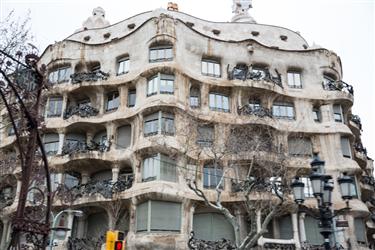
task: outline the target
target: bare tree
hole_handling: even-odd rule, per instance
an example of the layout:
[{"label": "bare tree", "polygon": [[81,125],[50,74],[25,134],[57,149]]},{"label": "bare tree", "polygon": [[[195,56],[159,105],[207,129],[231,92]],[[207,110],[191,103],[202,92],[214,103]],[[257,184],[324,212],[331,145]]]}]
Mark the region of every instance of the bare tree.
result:
[{"label": "bare tree", "polygon": [[[12,221],[11,248],[18,249],[21,247],[20,242],[23,237],[32,245],[43,248],[46,245],[49,232],[49,222],[51,202],[50,195],[50,185],[48,163],[40,135],[41,123],[42,119],[39,115],[42,93],[42,89],[46,87],[45,76],[45,66],[39,67],[37,63],[39,59],[36,47],[29,43],[31,39],[28,26],[29,18],[22,21],[14,19],[13,11],[1,22],[0,29],[0,94],[1,102],[0,107],[7,110],[10,123],[16,138],[15,144],[18,149],[18,157],[21,168],[21,185],[16,215]],[[27,196],[31,189],[34,192],[39,192],[37,205],[30,205],[27,201]],[[33,182],[42,180],[40,179],[44,177],[47,188],[46,194],[40,189],[30,186]]]},{"label": "bare tree", "polygon": [[[180,114],[185,118],[183,128],[179,130],[178,135],[183,141],[182,145],[185,155],[190,158],[198,164],[202,162],[211,162],[214,169],[220,168],[220,164],[227,162],[225,169],[220,172],[215,171],[217,182],[214,190],[216,194],[214,199],[199,185],[198,176],[207,174],[197,168],[195,176],[187,175],[187,182],[190,189],[203,201],[205,205],[222,213],[234,229],[235,242],[226,249],[248,249],[257,245],[257,240],[267,232],[267,227],[273,218],[284,213],[285,206],[288,202],[286,196],[287,191],[285,182],[287,173],[286,168],[286,157],[283,146],[276,131],[269,126],[261,125],[250,125],[240,126],[228,124],[219,124],[205,123],[186,115]],[[230,207],[230,202],[223,204],[222,197],[224,183],[226,179],[231,179],[232,192],[236,192],[244,198],[240,205],[251,222],[246,237],[241,236],[239,221],[234,212]],[[208,128],[215,128],[215,136]],[[259,215],[261,210],[264,216]],[[190,245],[191,248],[198,247]]]}]

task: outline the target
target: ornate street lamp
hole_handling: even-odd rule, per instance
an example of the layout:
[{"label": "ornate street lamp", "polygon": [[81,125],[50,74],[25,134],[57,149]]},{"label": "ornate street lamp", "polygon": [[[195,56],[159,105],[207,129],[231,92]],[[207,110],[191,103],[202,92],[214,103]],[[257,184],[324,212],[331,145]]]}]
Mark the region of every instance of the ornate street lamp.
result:
[{"label": "ornate street lamp", "polygon": [[342,196],[342,200],[343,199],[347,201],[351,199],[352,199],[351,191],[352,189],[353,184],[354,186],[353,179],[346,174],[348,173],[343,173],[343,176],[338,178],[338,181],[340,188]]},{"label": "ornate street lamp", "polygon": [[301,204],[303,203],[305,199],[304,188],[305,184],[301,181],[299,177],[295,177],[295,178],[292,183],[291,186],[293,190],[295,201],[297,204]]},{"label": "ornate street lamp", "polygon": [[[351,193],[353,183],[353,179],[344,173],[342,177],[338,178],[338,182],[340,186],[342,197],[347,203],[347,207],[332,213],[332,194],[334,187],[333,181],[331,176],[325,174],[325,162],[320,159],[316,153],[311,164],[312,172],[309,177],[314,195],[317,201],[319,212],[319,217],[305,207],[303,211],[316,219],[320,220],[320,232],[324,238],[324,242],[323,244],[326,250],[331,249],[330,236],[333,232],[332,227],[334,217],[350,209],[348,205],[349,200],[352,198]],[[304,192],[304,183],[296,176],[291,185],[293,192],[295,202],[301,207],[305,199]]]}]

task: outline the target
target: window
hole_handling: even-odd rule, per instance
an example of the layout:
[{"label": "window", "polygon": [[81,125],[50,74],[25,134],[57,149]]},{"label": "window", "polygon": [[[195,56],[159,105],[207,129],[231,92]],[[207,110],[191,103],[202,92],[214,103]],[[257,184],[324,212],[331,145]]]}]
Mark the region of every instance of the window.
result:
[{"label": "window", "polygon": [[134,107],[136,103],[136,90],[129,90],[128,93],[128,107]]},{"label": "window", "polygon": [[129,72],[130,62],[129,58],[125,57],[127,58],[120,58],[122,59],[118,60],[118,64],[117,75],[120,75],[125,74]]},{"label": "window", "polygon": [[106,130],[102,130],[104,131],[101,131],[94,136],[93,140],[96,144],[101,145],[107,145],[107,134]]},{"label": "window", "polygon": [[107,95],[106,111],[110,111],[117,110],[118,106],[119,108],[120,101],[119,96],[119,92],[117,91],[113,92],[112,92]]},{"label": "window", "polygon": [[352,158],[351,149],[350,141],[348,137],[341,137],[341,147],[342,153],[345,158]]},{"label": "window", "polygon": [[305,186],[304,187],[304,194],[306,198],[310,198],[314,197],[313,195],[313,191],[310,179],[308,178],[310,177],[300,177],[301,181],[303,182]]},{"label": "window", "polygon": [[299,72],[289,72],[287,73],[288,81],[288,86],[292,88],[302,88],[301,75],[301,73]]},{"label": "window", "polygon": [[163,74],[159,74],[148,80],[147,89],[147,96],[149,96],[159,94],[173,94],[174,92],[174,75],[169,75]]},{"label": "window", "polygon": [[326,73],[323,77],[323,83],[325,86],[330,84],[331,83],[335,82],[335,78],[332,76],[326,75]]},{"label": "window", "polygon": [[198,126],[197,133],[197,144],[203,147],[210,147],[213,145],[214,139],[214,128],[213,126],[203,125],[202,126]]},{"label": "window", "polygon": [[201,63],[202,73],[204,75],[214,77],[221,77],[221,74],[220,63],[216,61],[212,60],[207,60],[203,59]]},{"label": "window", "polygon": [[334,119],[337,122],[343,122],[343,114],[341,105],[333,105]]},{"label": "window", "polygon": [[159,112],[150,115],[144,118],[144,136],[149,136],[157,134],[174,135],[175,131],[174,122],[174,116],[173,114],[159,111]]},{"label": "window", "polygon": [[149,55],[149,62],[153,62],[168,61],[173,60],[173,48],[171,45],[168,45],[164,46],[159,46],[150,48]]},{"label": "window", "polygon": [[272,108],[273,116],[277,118],[290,119],[295,119],[295,116],[294,107],[292,103],[276,102],[275,101]]},{"label": "window", "polygon": [[137,232],[168,231],[174,231],[179,232],[181,229],[181,204],[173,202],[159,201],[150,200],[137,205],[136,214],[136,224]]},{"label": "window", "polygon": [[367,235],[365,223],[363,219],[364,218],[354,218],[355,235],[356,235],[357,242],[362,245],[367,245],[367,240],[366,235]]},{"label": "window", "polygon": [[193,230],[197,239],[209,241],[218,241],[224,239],[234,242],[235,237],[234,236],[234,232],[233,227],[227,220],[224,215],[217,213],[195,213],[193,217]]},{"label": "window", "polygon": [[117,129],[117,141],[116,145],[118,149],[124,149],[130,146],[131,142],[131,126],[129,125],[125,125],[120,127]]},{"label": "window", "polygon": [[201,107],[200,106],[200,89],[197,87],[191,87],[190,92],[190,107],[195,108]]},{"label": "window", "polygon": [[169,158],[168,156],[162,154],[158,154],[151,157],[144,159],[143,163],[142,176],[142,181],[145,182],[157,180],[167,181],[172,182],[176,182],[177,179],[176,174],[176,164],[174,160]]},{"label": "window", "polygon": [[69,67],[63,67],[50,72],[48,76],[48,78],[49,82],[54,84],[55,83],[59,83],[67,81],[69,81],[71,73],[71,68]]},{"label": "window", "polygon": [[293,239],[293,229],[292,220],[290,215],[286,215],[279,218],[278,219],[279,232],[280,232],[279,238],[282,239],[288,240],[289,239]]},{"label": "window", "polygon": [[43,137],[44,149],[47,155],[53,155],[57,153],[59,148],[59,135],[57,134],[44,134]]},{"label": "window", "polygon": [[324,239],[322,235],[320,233],[321,230],[319,226],[319,221],[312,217],[307,215],[304,220],[304,224],[305,230],[306,239],[307,243],[308,243],[314,246],[321,246],[324,241]]},{"label": "window", "polygon": [[313,118],[315,122],[321,122],[322,119],[321,116],[320,108],[316,107],[314,107],[313,110]]},{"label": "window", "polygon": [[209,106],[211,110],[216,111],[224,112],[228,112],[230,111],[229,106],[229,97],[225,95],[217,93],[210,93],[209,96]]},{"label": "window", "polygon": [[[204,180],[203,184],[204,188],[215,189],[219,183],[223,175],[223,171],[221,167],[220,166],[216,166],[216,167],[211,164],[209,164],[204,166]],[[224,181],[223,181],[220,186],[220,188],[224,189]]]},{"label": "window", "polygon": [[57,117],[61,116],[62,113],[63,99],[62,97],[50,97],[48,101],[48,106],[47,117]]},{"label": "window", "polygon": [[311,139],[309,138],[299,138],[291,137],[289,138],[288,139],[288,143],[289,155],[296,156],[311,156],[312,154],[312,146]]}]

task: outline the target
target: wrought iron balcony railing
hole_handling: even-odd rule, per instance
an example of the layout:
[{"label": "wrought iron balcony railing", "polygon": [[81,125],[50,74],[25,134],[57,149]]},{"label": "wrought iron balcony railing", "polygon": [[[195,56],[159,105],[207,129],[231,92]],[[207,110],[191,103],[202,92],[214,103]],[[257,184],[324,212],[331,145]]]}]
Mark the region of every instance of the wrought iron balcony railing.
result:
[{"label": "wrought iron balcony railing", "polygon": [[266,68],[259,70],[253,70],[249,67],[246,65],[240,65],[235,66],[231,71],[228,64],[227,71],[228,75],[228,79],[231,80],[235,79],[242,80],[244,81],[248,79],[255,80],[264,80],[275,84],[283,88],[282,83],[281,75],[275,68],[275,71],[277,75],[273,76],[270,72],[268,68]]},{"label": "wrought iron balcony railing", "polygon": [[269,109],[262,107],[256,107],[254,108],[252,107],[248,104],[245,105],[241,107],[238,107],[238,114],[241,115],[253,115],[261,117],[268,117],[273,118],[272,113]]},{"label": "wrought iron balcony railing", "polygon": [[362,176],[361,179],[360,179],[363,184],[370,185],[370,186],[375,187],[375,181],[374,177],[370,176]]},{"label": "wrought iron balcony railing", "polygon": [[68,142],[70,141],[66,142],[65,143],[62,149],[62,155],[70,155],[76,153],[86,153],[90,151],[94,151],[105,152],[109,150],[111,145],[110,141],[108,141],[100,143],[96,143],[95,141],[91,141],[91,143],[89,144],[85,143],[87,142],[74,141]]},{"label": "wrought iron balcony railing", "polygon": [[95,116],[99,113],[98,109],[97,109],[93,107],[89,104],[80,104],[82,105],[68,107],[64,114],[63,118],[66,119],[67,119],[74,115],[77,115],[84,118],[87,117]]},{"label": "wrought iron balcony railing", "polygon": [[361,142],[358,142],[354,144],[354,149],[358,152],[364,154],[366,157],[367,155],[367,150],[363,145]]},{"label": "wrought iron balcony railing", "polygon": [[265,243],[263,247],[265,249],[269,249],[276,250],[274,249],[287,250],[292,250],[296,249],[296,248],[295,244],[287,243]]},{"label": "wrought iron balcony railing", "polygon": [[91,181],[85,184],[81,184],[70,188],[64,185],[60,185],[57,190],[56,194],[59,199],[65,203],[73,202],[79,198],[84,197],[89,197],[98,194],[102,195],[105,199],[112,199],[115,194],[119,193],[131,188],[133,181],[133,175],[128,175],[127,178],[120,178],[118,181],[114,182],[110,180],[96,181]]},{"label": "wrought iron balcony railing", "polygon": [[228,240],[224,239],[222,239],[218,241],[209,241],[198,239],[194,237],[194,233],[193,230],[190,234],[190,239],[189,237],[188,245],[189,249],[200,250],[220,250],[218,249],[232,250],[236,249],[235,244]]},{"label": "wrought iron balcony railing", "polygon": [[83,250],[94,249],[92,250],[100,249],[103,247],[102,246],[105,242],[104,236],[103,236],[99,238],[74,238],[70,237],[68,238],[68,242],[67,244],[68,250]]},{"label": "wrought iron balcony railing", "polygon": [[322,85],[324,90],[335,91],[341,91],[349,93],[352,95],[354,94],[354,90],[353,86],[346,83],[340,80],[337,81],[325,82],[322,83]]},{"label": "wrought iron balcony railing", "polygon": [[357,115],[352,115],[351,114],[350,119],[353,123],[357,124],[360,130],[362,130],[362,126],[360,117]]},{"label": "wrought iron balcony railing", "polygon": [[15,197],[5,195],[2,193],[0,193],[0,209],[3,209],[4,208],[12,205],[15,199]]},{"label": "wrought iron balcony railing", "polygon": [[106,73],[102,71],[98,70],[99,71],[87,72],[74,73],[69,77],[73,80],[71,82],[74,84],[81,83],[85,81],[94,81],[103,80],[107,80],[109,76],[109,73]]},{"label": "wrought iron balcony railing", "polygon": [[17,166],[17,160],[18,158],[16,154],[0,154],[0,176],[13,173]]}]

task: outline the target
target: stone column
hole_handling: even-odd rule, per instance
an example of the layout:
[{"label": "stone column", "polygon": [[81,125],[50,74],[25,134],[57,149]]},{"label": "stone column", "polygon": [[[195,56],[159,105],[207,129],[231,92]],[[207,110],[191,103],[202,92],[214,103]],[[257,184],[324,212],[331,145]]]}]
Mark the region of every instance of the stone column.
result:
[{"label": "stone column", "polygon": [[59,143],[57,155],[61,155],[62,153],[63,148],[65,140],[65,133],[61,132],[59,132]]},{"label": "stone column", "polygon": [[77,217],[78,221],[77,226],[77,233],[76,238],[84,238],[85,234],[86,217],[88,216],[80,216],[82,217]]},{"label": "stone column", "polygon": [[21,189],[22,183],[22,181],[21,180],[17,178],[17,183],[15,197],[15,201],[18,201],[19,199]]},{"label": "stone column", "polygon": [[82,174],[81,172],[81,179],[82,177],[81,182],[83,184],[87,184],[89,180],[89,174],[87,172],[83,172]]},{"label": "stone column", "polygon": [[105,94],[103,89],[99,89],[97,93],[96,94],[96,107],[99,111],[99,113],[100,115],[104,113],[105,111],[105,98],[106,100]]},{"label": "stone column", "polygon": [[114,183],[118,181],[120,169],[120,165],[119,163],[115,163],[112,168],[112,182]]},{"label": "stone column", "polygon": [[67,224],[67,228],[71,229],[67,231],[66,234],[65,240],[67,240],[70,236],[71,238],[73,226],[74,214],[73,212],[68,212],[67,220],[68,220]]},{"label": "stone column", "polygon": [[68,103],[68,98],[67,94],[64,94],[63,97],[62,109],[62,113],[63,117],[65,112],[66,112]]},{"label": "stone column", "polygon": [[298,231],[298,217],[296,213],[294,213],[290,216],[292,216],[292,220],[293,234],[293,238],[295,242],[296,249],[301,249],[301,247]]},{"label": "stone column", "polygon": [[304,222],[306,214],[305,213],[301,213],[299,217],[299,224],[300,232],[299,230],[300,234],[300,242],[306,242],[307,239],[306,238],[305,224]]},{"label": "stone column", "polygon": [[120,110],[118,111],[124,111],[126,109],[128,102],[128,87],[126,86],[123,86],[119,87],[119,95],[120,105],[118,109]]},{"label": "stone column", "polygon": [[7,241],[8,230],[8,226],[10,223],[9,219],[3,219],[2,221],[3,225],[3,229],[1,237],[0,248],[1,249],[5,249],[5,245]]},{"label": "stone column", "polygon": [[111,142],[113,144],[115,136],[114,134],[116,130],[115,129],[115,124],[113,123],[107,123],[106,126],[107,137],[108,143]]},{"label": "stone column", "polygon": [[247,227],[245,215],[244,213],[241,209],[237,208],[235,211],[235,213],[239,226],[239,232],[241,241],[244,240],[247,235]]}]

